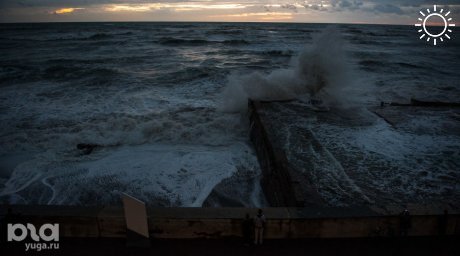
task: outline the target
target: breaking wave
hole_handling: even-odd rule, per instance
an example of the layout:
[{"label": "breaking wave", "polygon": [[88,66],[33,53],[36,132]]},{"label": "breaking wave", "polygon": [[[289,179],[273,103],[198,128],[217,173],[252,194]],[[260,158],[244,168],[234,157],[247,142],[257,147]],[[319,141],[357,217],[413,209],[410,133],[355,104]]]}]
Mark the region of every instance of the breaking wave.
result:
[{"label": "breaking wave", "polygon": [[312,45],[307,47],[297,56],[291,59],[291,64],[289,68],[275,70],[268,74],[259,72],[254,72],[247,74],[233,74],[229,77],[227,86],[223,93],[223,99],[222,110],[230,112],[242,111],[246,109],[248,99],[259,100],[284,100],[297,98],[303,95],[313,96],[317,97],[320,96],[325,100],[337,100],[341,90],[344,87],[350,82],[349,75],[350,70],[348,66],[343,48],[343,43],[338,31],[334,28],[328,28],[314,37]]}]

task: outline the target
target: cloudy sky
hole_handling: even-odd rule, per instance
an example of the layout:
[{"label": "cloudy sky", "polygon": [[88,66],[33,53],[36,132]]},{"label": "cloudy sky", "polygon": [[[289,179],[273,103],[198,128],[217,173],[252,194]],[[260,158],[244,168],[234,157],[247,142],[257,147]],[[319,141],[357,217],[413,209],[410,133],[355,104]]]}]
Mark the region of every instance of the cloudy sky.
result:
[{"label": "cloudy sky", "polygon": [[420,10],[430,8],[435,4],[440,8],[449,9],[454,22],[458,21],[460,17],[460,0],[347,0],[312,0],[306,1],[284,0],[279,1],[265,0],[238,0],[234,1],[222,0],[162,0],[158,1],[134,0],[0,0],[0,22],[58,22],[81,21],[233,21],[242,22],[246,21],[263,22],[303,22],[336,23],[414,24],[419,15]]}]

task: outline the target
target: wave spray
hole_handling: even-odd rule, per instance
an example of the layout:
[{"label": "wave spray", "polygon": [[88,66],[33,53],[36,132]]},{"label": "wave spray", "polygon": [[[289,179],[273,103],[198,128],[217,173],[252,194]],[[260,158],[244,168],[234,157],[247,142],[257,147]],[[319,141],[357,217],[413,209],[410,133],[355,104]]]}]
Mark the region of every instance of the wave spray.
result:
[{"label": "wave spray", "polygon": [[305,47],[303,51],[297,56],[293,57],[288,68],[275,70],[267,74],[259,72],[254,72],[247,74],[233,74],[229,77],[227,85],[223,92],[222,106],[221,110],[228,112],[233,112],[244,111],[247,107],[247,99],[260,100],[286,100],[304,97],[310,97],[320,98],[326,103],[341,102],[342,96],[341,90],[350,84],[350,70],[343,47],[344,43],[341,38],[338,30],[334,28],[326,28],[325,30],[314,36],[312,44]]}]

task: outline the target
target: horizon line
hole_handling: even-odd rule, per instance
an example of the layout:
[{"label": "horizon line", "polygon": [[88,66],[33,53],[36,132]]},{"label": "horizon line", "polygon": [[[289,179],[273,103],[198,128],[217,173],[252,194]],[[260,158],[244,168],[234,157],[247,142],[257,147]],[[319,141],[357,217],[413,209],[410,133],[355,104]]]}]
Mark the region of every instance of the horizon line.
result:
[{"label": "horizon line", "polygon": [[[279,21],[189,21],[185,20],[169,21],[138,21],[132,20],[130,21],[28,21],[8,22],[0,21],[0,24],[42,24],[57,23],[55,24],[62,23],[264,23],[287,24],[334,24],[339,25],[337,24],[352,25],[384,25],[405,26],[413,26],[413,24],[384,23],[375,23],[353,22],[344,22],[340,23],[328,22],[301,22]],[[439,26],[437,25],[429,25],[432,26]]]}]

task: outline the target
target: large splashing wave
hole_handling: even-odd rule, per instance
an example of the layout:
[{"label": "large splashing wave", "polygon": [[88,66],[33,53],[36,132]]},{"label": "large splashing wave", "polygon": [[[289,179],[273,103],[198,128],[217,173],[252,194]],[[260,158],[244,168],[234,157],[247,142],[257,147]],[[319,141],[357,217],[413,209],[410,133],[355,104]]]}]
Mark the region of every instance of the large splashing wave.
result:
[{"label": "large splashing wave", "polygon": [[232,112],[244,110],[246,108],[248,99],[259,100],[284,100],[297,98],[304,95],[315,97],[321,96],[325,101],[337,100],[342,89],[350,84],[350,74],[351,70],[348,65],[343,47],[344,43],[341,38],[338,30],[334,28],[328,28],[314,37],[312,44],[306,47],[299,55],[292,58],[290,66],[287,68],[275,70],[267,74],[259,72],[254,72],[247,74],[233,74],[229,77],[229,81],[227,86],[223,93],[223,101],[222,110]]}]

